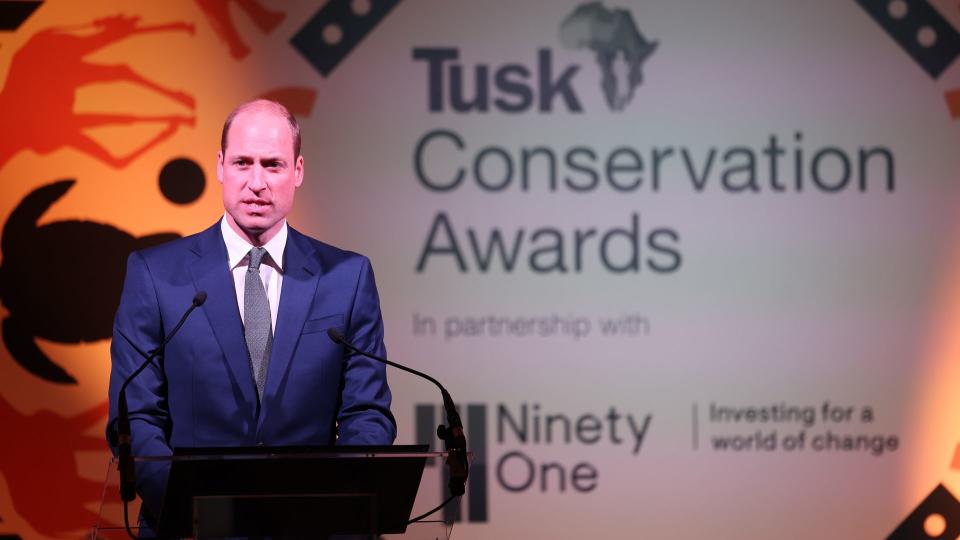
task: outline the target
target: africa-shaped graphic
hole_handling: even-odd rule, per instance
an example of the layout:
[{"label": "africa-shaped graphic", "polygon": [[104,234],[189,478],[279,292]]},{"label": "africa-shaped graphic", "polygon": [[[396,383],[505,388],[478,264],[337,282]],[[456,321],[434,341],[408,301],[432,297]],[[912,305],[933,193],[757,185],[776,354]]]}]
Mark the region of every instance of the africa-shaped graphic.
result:
[{"label": "africa-shaped graphic", "polygon": [[[591,2],[578,6],[561,24],[560,40],[565,47],[573,49],[588,48],[594,52],[602,73],[601,86],[606,101],[611,110],[618,111],[623,110],[633,98],[635,91],[642,83],[642,65],[657,48],[658,42],[649,42],[639,31],[630,13],[623,9],[607,9],[599,2]],[[619,62],[626,66],[626,81],[620,81],[616,73]],[[625,86],[625,91],[620,91],[620,86]]]},{"label": "africa-shaped graphic", "polygon": [[51,382],[63,384],[76,384],[76,379],[39,349],[35,341],[37,337],[61,343],[88,342],[110,338],[112,331],[112,320],[120,299],[127,255],[133,251],[178,238],[176,233],[161,233],[137,238],[109,224],[76,220],[52,222],[38,227],[40,217],[71,188],[75,180],[62,180],[39,188],[27,195],[11,214],[4,226],[1,241],[3,259],[0,265],[0,300],[9,313],[2,323],[3,341],[13,358],[30,373]]}]

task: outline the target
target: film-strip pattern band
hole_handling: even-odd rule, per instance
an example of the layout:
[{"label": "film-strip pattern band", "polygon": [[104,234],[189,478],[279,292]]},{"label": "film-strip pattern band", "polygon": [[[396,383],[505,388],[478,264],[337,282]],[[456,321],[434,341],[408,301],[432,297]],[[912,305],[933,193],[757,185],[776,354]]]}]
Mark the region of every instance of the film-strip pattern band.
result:
[{"label": "film-strip pattern band", "polygon": [[[487,452],[487,406],[480,404],[471,404],[466,407],[466,423],[465,427],[468,443],[468,449],[473,455],[470,467],[470,474],[467,483],[467,521],[472,522],[488,522],[488,497],[486,456]],[[418,444],[429,444],[432,452],[438,447],[436,428],[444,412],[442,406],[430,404],[418,404],[415,409],[416,425],[416,439]],[[450,502],[443,510],[444,519],[456,522],[464,520],[462,501]],[[441,477],[441,493],[446,495],[449,478],[448,469],[444,466]],[[427,466],[443,466],[435,460],[428,460]],[[463,412],[458,406],[458,411]]]},{"label": "film-strip pattern band", "polygon": [[[960,537],[960,502],[940,483],[893,532],[886,540],[928,540],[936,538],[947,538],[954,539]],[[927,523],[929,518],[936,518],[943,523],[943,531],[930,532],[927,529]]]},{"label": "film-strip pattern band", "polygon": [[0,31],[16,31],[34,12],[42,4],[42,0],[6,0],[0,2]]},{"label": "film-strip pattern band", "polygon": [[328,76],[339,64],[388,14],[401,0],[368,0],[364,2],[353,0],[329,0],[291,39],[291,43],[324,77]]},{"label": "film-strip pattern band", "polygon": [[926,0],[857,0],[858,4],[933,78],[938,78],[960,53],[960,35],[952,25]]}]

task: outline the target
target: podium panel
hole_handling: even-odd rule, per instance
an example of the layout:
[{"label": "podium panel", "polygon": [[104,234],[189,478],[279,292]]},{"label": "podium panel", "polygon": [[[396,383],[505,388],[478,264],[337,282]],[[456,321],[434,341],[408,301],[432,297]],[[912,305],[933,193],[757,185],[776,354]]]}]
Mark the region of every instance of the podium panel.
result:
[{"label": "podium panel", "polygon": [[[179,449],[172,457],[136,457],[135,464],[168,464],[169,472],[166,494],[157,527],[138,528],[141,500],[134,501],[129,510],[130,525],[143,537],[181,538],[208,538],[269,536],[273,538],[374,538],[450,539],[453,525],[438,518],[407,525],[427,458],[446,458],[446,452],[423,452],[423,446],[391,446],[387,447],[228,448]],[[92,535],[94,539],[128,538],[123,525],[123,509],[119,498],[117,462],[113,460],[108,467],[99,516]]]}]

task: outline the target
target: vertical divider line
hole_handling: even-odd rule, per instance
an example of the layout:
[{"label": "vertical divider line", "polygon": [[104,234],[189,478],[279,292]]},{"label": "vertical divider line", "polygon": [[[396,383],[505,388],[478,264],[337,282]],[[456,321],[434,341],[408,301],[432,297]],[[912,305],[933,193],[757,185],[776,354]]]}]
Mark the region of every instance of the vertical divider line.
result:
[{"label": "vertical divider line", "polygon": [[699,442],[698,409],[698,404],[694,401],[692,408],[692,446],[695,451],[699,449]]}]

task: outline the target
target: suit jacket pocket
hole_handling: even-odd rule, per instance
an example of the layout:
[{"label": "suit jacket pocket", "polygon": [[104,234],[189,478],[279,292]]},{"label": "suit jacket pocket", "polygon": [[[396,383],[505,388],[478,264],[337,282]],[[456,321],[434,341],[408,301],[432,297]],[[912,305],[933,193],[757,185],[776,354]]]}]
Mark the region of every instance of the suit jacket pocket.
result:
[{"label": "suit jacket pocket", "polygon": [[343,326],[343,314],[338,314],[307,320],[304,325],[302,334],[306,334],[326,331],[327,329],[339,326]]}]

